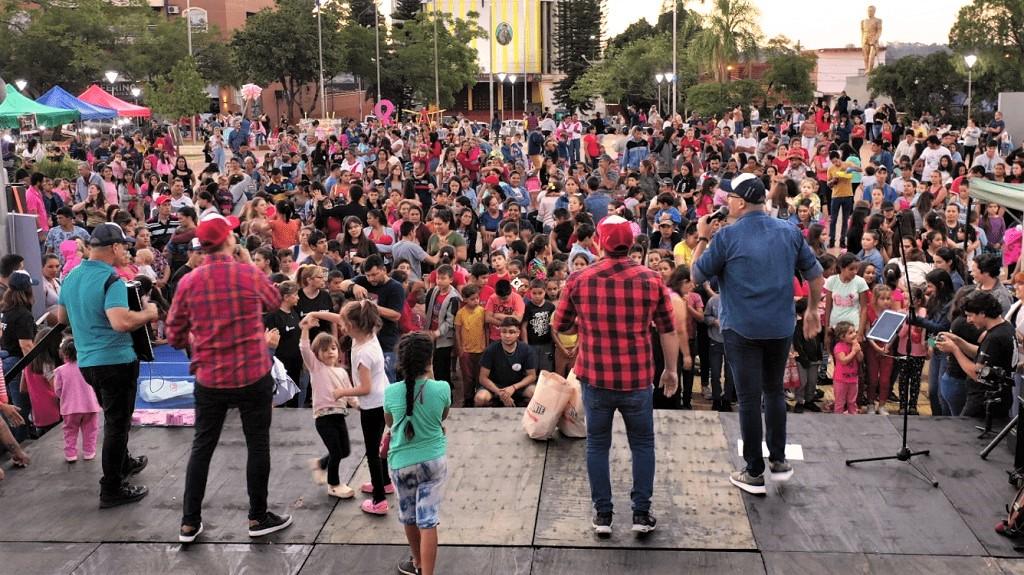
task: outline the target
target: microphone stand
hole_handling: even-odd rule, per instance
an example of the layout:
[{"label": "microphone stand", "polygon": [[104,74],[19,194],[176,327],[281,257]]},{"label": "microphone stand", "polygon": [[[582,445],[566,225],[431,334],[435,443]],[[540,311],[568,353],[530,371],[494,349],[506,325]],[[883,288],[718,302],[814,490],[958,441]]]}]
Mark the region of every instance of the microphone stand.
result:
[{"label": "microphone stand", "polygon": [[[895,460],[908,463],[922,479],[937,488],[939,483],[913,462],[913,458],[917,456],[930,456],[930,450],[912,451],[908,446],[907,440],[908,434],[909,402],[909,388],[906,394],[901,393],[901,401],[903,414],[901,446],[895,455],[855,459],[849,459],[844,462],[848,466],[867,462]],[[905,368],[910,354],[910,344],[909,323],[915,308],[912,289],[910,287],[909,271],[906,258],[906,254],[902,247],[903,226],[902,213],[898,213],[896,221],[894,244],[899,246],[904,273],[908,289],[908,336],[906,344],[906,353],[900,354],[897,344],[897,353],[895,357],[902,360]]]}]

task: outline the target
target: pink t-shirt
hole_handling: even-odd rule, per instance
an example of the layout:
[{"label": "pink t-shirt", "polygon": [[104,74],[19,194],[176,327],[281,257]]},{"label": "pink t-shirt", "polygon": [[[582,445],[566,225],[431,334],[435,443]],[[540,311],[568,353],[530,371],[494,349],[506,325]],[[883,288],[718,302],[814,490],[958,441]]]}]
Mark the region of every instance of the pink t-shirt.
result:
[{"label": "pink t-shirt", "polygon": [[849,362],[843,363],[839,358],[840,354],[849,354],[852,348],[850,344],[841,341],[836,344],[834,349],[835,359],[834,381],[846,383],[857,383],[859,372],[859,363],[856,357],[852,358]]}]

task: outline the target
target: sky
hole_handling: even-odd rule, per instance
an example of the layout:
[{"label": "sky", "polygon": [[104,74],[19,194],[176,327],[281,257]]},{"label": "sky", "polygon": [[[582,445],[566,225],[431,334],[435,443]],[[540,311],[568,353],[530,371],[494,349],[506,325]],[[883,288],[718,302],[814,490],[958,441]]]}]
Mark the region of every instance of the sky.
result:
[{"label": "sky", "polygon": [[[782,34],[794,41],[799,40],[804,48],[840,48],[849,44],[860,45],[859,21],[866,17],[867,6],[872,3],[878,7],[876,17],[883,19],[882,45],[892,42],[947,43],[949,30],[955,21],[957,13],[970,0],[905,0],[901,2],[891,2],[855,0],[752,0],[761,11],[760,24],[766,39]],[[656,20],[663,0],[608,0],[607,34],[614,36],[639,19],[645,18],[652,23]],[[689,8],[699,12],[708,10],[713,2],[709,0],[690,0],[687,4]]]}]

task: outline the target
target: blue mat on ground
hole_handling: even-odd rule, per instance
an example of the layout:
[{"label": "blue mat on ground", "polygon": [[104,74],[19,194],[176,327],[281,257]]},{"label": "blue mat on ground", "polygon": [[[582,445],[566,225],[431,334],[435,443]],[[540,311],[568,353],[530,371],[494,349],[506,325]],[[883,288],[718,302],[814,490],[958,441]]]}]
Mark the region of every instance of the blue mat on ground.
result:
[{"label": "blue mat on ground", "polygon": [[168,381],[183,381],[194,382],[194,378],[189,372],[189,360],[184,351],[175,349],[165,345],[154,347],[154,362],[141,362],[138,383],[138,392],[136,402],[136,409],[189,409],[194,408],[194,398],[191,393],[157,402],[148,402],[143,398],[146,393],[159,393],[166,386]]}]

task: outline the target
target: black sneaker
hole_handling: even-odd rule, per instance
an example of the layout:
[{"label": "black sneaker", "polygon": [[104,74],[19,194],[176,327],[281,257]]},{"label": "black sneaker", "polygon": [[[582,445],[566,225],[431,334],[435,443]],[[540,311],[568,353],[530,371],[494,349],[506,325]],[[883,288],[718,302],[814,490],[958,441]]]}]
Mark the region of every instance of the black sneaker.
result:
[{"label": "black sneaker", "polygon": [[145,497],[148,493],[148,488],[140,485],[134,486],[126,483],[121,485],[120,489],[116,492],[111,494],[101,494],[100,499],[100,508],[104,509],[137,502]]},{"label": "black sneaker", "polygon": [[812,402],[804,404],[804,411],[809,412],[821,413],[822,411],[821,407]]},{"label": "black sneaker", "polygon": [[647,534],[652,532],[655,530],[657,522],[655,517],[648,512],[633,512],[633,520],[632,531],[639,534]]},{"label": "black sneaker", "polygon": [[594,517],[592,525],[596,534],[601,537],[607,537],[611,535],[612,531],[613,513],[609,512],[605,513],[597,512]]},{"label": "black sneaker", "polygon": [[288,527],[292,524],[292,517],[288,515],[282,517],[268,511],[263,519],[255,524],[249,523],[248,533],[250,537],[261,537],[284,529]]},{"label": "black sneaker", "polygon": [[125,470],[124,477],[127,477],[136,475],[145,469],[148,464],[148,457],[144,455],[136,457],[129,457],[125,466]]},{"label": "black sneaker", "polygon": [[179,542],[184,544],[193,543],[198,536],[204,531],[204,527],[201,521],[198,528],[188,525],[182,525],[179,531]]},{"label": "black sneaker", "polygon": [[412,556],[406,559],[399,562],[397,568],[398,573],[405,575],[420,575],[421,571],[415,567]]},{"label": "black sneaker", "polygon": [[795,405],[793,409],[793,413],[803,413],[805,408],[803,403],[799,403]]}]

